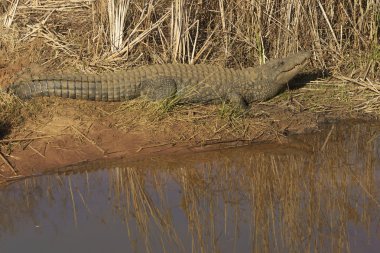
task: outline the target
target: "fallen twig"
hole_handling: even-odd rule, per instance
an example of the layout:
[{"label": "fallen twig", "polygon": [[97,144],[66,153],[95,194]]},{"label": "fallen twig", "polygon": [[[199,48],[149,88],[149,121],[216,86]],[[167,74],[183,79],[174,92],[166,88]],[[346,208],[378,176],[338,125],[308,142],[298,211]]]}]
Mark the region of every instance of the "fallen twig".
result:
[{"label": "fallen twig", "polygon": [[1,151],[0,153],[0,157],[4,162],[11,170],[15,175],[19,175],[18,174],[15,168],[13,167],[2,153]]},{"label": "fallen twig", "polygon": [[339,75],[334,75],[334,78],[338,79],[343,81],[350,82],[357,84],[362,87],[372,91],[378,94],[380,94],[380,85],[373,84],[370,80],[366,81],[359,79],[355,79]]},{"label": "fallen twig", "polygon": [[30,145],[28,145],[29,148],[39,155],[44,158],[45,158],[47,157],[40,152],[34,148]]},{"label": "fallen twig", "polygon": [[164,143],[158,144],[147,146],[140,147],[136,152],[138,153],[139,152],[143,150],[144,149],[154,148],[159,147],[170,145],[170,146],[174,146],[177,144],[172,142],[171,142],[169,143]]},{"label": "fallen twig", "polygon": [[71,127],[72,129],[85,139],[93,145],[104,154],[106,153],[106,151],[96,144],[96,142],[90,139],[77,129],[76,127],[72,126]]},{"label": "fallen twig", "polygon": [[52,135],[42,136],[26,138],[9,139],[0,140],[0,143],[6,143],[19,142],[35,140],[49,138],[58,137],[56,136],[67,135],[65,134],[60,134],[58,135]]},{"label": "fallen twig", "polygon": [[21,175],[14,176],[8,177],[1,174],[0,173],[0,177],[4,178],[6,181],[15,180],[22,178],[25,178],[25,176]]}]

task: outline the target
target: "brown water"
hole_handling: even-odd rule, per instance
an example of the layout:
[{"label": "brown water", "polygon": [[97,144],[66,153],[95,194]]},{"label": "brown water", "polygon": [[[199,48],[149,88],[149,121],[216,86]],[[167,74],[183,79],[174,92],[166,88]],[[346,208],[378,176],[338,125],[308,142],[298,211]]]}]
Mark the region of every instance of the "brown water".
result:
[{"label": "brown water", "polygon": [[258,145],[221,151],[161,158],[154,158],[136,163],[112,162],[105,165],[88,165],[75,174],[49,175],[30,179],[10,185],[0,191],[0,252],[380,252],[380,124],[343,124],[326,126],[326,131],[313,135],[292,137],[289,145]]}]

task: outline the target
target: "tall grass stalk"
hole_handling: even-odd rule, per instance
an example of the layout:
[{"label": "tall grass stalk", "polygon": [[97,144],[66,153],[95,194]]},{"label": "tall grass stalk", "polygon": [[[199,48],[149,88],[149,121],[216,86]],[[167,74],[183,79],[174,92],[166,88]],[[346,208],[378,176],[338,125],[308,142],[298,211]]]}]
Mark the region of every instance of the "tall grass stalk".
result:
[{"label": "tall grass stalk", "polygon": [[127,16],[128,10],[129,10],[130,0],[108,0],[108,6],[109,28],[109,32],[111,47],[111,52],[115,52],[122,49],[124,43],[123,38],[124,38],[125,20]]},{"label": "tall grass stalk", "polygon": [[3,23],[6,28],[9,28],[13,22],[17,7],[19,3],[19,0],[13,0],[9,8],[7,13],[5,15]]},{"label": "tall grass stalk", "polygon": [[[10,36],[17,36],[12,41],[25,37],[29,30],[54,9],[48,21],[44,24],[44,28],[54,33],[61,40],[60,45],[71,45],[74,51],[69,56],[56,45],[52,51],[40,50],[41,64],[54,57],[57,64],[68,57],[82,62],[84,66],[89,62],[97,67],[120,68],[131,65],[172,62],[191,63],[200,63],[205,62],[233,67],[245,67],[264,63],[270,58],[281,57],[300,50],[309,50],[313,52],[314,68],[325,69],[354,77],[379,78],[378,68],[379,64],[378,50],[379,46],[379,4],[377,0],[357,1],[320,0],[316,1],[292,1],[278,0],[256,1],[245,0],[229,1],[224,0],[212,1],[168,0],[155,1],[151,0],[112,0],[91,2],[87,1],[72,2],[39,0],[37,8],[33,1],[7,2],[0,11],[1,17],[7,16],[7,26],[13,26],[17,31]],[[35,36],[19,42],[19,47],[26,46],[34,40]],[[18,3],[17,11],[11,7]],[[48,38],[42,38],[49,46]],[[14,16],[9,12],[4,10],[13,10]],[[93,26],[92,32],[87,28]]]}]

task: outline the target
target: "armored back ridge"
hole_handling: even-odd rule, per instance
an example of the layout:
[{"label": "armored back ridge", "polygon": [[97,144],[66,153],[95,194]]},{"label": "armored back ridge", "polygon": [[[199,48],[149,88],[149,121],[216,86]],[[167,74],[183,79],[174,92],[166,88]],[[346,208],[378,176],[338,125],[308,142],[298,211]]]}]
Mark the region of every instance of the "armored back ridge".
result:
[{"label": "armored back ridge", "polygon": [[176,96],[180,103],[218,103],[225,101],[236,103],[242,106],[252,102],[266,100],[276,95],[307,63],[311,55],[309,52],[303,52],[281,59],[272,60],[266,64],[253,68],[237,70],[202,64],[197,65],[175,64],[152,65],[144,66],[125,71],[95,74],[47,75],[34,76],[28,79],[17,82],[9,86],[7,90],[24,99],[40,96],[54,96],[101,101],[125,101],[144,96],[151,100],[159,100]]}]

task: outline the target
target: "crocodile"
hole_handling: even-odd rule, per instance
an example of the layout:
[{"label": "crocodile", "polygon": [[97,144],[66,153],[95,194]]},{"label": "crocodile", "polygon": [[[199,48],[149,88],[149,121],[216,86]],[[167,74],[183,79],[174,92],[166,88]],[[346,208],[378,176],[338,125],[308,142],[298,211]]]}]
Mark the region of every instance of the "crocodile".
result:
[{"label": "crocodile", "polygon": [[134,99],[138,97],[145,97],[151,100],[162,100],[174,97],[178,99],[178,103],[204,103],[202,104],[229,102],[244,107],[253,102],[267,100],[273,97],[286,87],[287,83],[298,74],[303,67],[307,64],[311,56],[311,52],[300,52],[284,58],[271,60],[265,64],[255,67],[251,67],[237,70],[204,64],[167,64],[147,65],[123,71],[97,74],[82,74],[78,73],[68,74],[47,74],[28,77],[9,85],[6,90],[14,94],[22,99],[26,99],[38,96],[53,96],[100,101],[122,101]]}]

